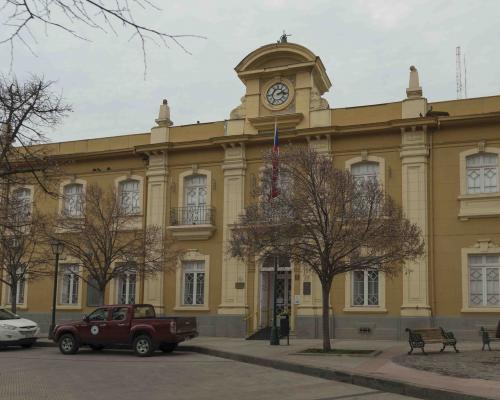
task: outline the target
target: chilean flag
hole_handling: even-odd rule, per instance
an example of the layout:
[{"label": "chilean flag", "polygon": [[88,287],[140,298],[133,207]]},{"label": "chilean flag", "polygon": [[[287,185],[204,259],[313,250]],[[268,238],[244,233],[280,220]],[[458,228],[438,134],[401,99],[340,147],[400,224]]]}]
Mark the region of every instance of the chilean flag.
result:
[{"label": "chilean flag", "polygon": [[273,155],[272,162],[272,172],[271,183],[270,200],[275,198],[281,193],[278,186],[279,170],[279,159],[278,161],[279,153],[279,143],[278,130],[277,121],[275,121],[274,136],[273,146],[272,151]]}]

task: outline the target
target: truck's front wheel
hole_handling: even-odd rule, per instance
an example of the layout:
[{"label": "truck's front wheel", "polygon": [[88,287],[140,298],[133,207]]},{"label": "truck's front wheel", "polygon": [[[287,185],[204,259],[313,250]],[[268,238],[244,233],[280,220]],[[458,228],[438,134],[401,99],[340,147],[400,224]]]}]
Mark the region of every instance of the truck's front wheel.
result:
[{"label": "truck's front wheel", "polygon": [[134,339],[133,346],[134,351],[137,356],[144,357],[148,357],[152,355],[154,351],[154,348],[153,343],[151,339],[148,335],[139,335]]},{"label": "truck's front wheel", "polygon": [[69,333],[65,334],[64,334],[60,337],[58,342],[61,353],[67,355],[71,354],[75,354],[78,350],[79,346],[77,340],[73,334]]}]

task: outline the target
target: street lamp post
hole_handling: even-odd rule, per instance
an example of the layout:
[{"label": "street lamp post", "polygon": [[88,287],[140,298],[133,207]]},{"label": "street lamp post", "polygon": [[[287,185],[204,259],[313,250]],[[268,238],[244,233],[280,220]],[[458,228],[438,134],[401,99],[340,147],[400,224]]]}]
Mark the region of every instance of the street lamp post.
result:
[{"label": "street lamp post", "polygon": [[53,332],[55,325],[56,308],[57,290],[58,271],[59,263],[59,257],[62,253],[64,249],[64,244],[57,240],[51,242],[52,253],[53,252],[55,256],[55,265],[54,276],[53,291],[52,306],[51,319],[51,323],[49,329],[49,338],[52,339],[53,337]]},{"label": "street lamp post", "polygon": [[274,268],[273,291],[273,321],[271,330],[270,345],[280,345],[279,332],[278,333],[277,320],[277,291],[278,257],[276,256],[274,261]]}]

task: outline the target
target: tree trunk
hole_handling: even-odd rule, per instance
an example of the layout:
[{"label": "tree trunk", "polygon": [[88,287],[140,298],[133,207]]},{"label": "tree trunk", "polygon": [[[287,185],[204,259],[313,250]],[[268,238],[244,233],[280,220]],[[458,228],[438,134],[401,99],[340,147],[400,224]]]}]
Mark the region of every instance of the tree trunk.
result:
[{"label": "tree trunk", "polygon": [[17,311],[17,282],[15,282],[10,288],[10,292],[11,310],[13,314],[14,312],[14,315]]},{"label": "tree trunk", "polygon": [[330,337],[329,316],[329,297],[330,293],[331,283],[325,282],[327,283],[321,282],[322,288],[322,322],[323,344],[323,351],[330,351],[331,349]]},{"label": "tree trunk", "polygon": [[99,288],[98,292],[98,296],[99,296],[98,302],[100,306],[104,305],[105,293],[105,287],[103,288]]}]

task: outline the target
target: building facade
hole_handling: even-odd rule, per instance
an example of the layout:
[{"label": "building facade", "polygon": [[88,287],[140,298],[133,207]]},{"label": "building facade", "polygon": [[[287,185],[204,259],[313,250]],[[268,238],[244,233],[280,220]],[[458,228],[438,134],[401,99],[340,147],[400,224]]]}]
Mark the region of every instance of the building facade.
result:
[{"label": "building facade", "polygon": [[[51,144],[52,153],[72,162],[64,165],[67,178],[59,183],[60,199],[46,198],[34,185],[18,188],[21,194],[43,208],[78,214],[81,194],[89,183],[112,184],[142,225],[160,225],[187,250],[176,269],[143,281],[132,273],[108,285],[106,303],[144,302],[153,304],[164,314],[197,316],[201,334],[244,338],[271,324],[273,260],[248,265],[228,255],[227,246],[232,224],[252,198],[252,189],[258,184],[263,152],[271,148],[275,121],[279,125],[281,143],[303,144],[331,156],[336,167],[348,169],[360,179],[377,179],[403,209],[407,217],[421,227],[426,243],[425,255],[417,261],[406,264],[401,274],[392,279],[374,271],[358,271],[336,278],[330,295],[333,337],[401,338],[406,327],[428,325],[445,327],[463,337],[475,337],[482,323],[496,323],[500,314],[500,192],[499,185],[500,131],[500,96],[433,102],[424,98],[416,68],[411,67],[406,96],[399,102],[346,108],[331,108],[322,95],[333,86],[319,57],[303,46],[290,43],[264,45],[246,56],[235,68],[246,92],[227,120],[183,126],[174,126],[166,100],[150,133]],[[321,286],[312,272],[284,261],[280,264],[277,287],[278,309],[290,313],[292,331],[299,337],[319,337],[321,333]],[[79,261],[62,256],[59,280],[58,319],[79,317],[97,305],[96,293],[75,273]],[[18,297],[19,311],[47,326],[51,303],[52,279],[20,283]],[[10,301],[7,287],[3,285],[0,298],[4,305]],[[402,94],[407,83],[401,82]]]}]

